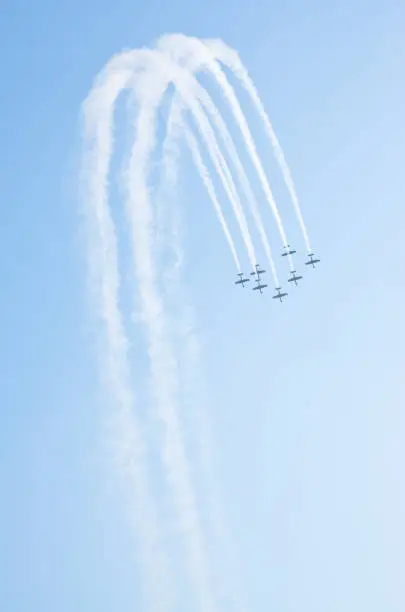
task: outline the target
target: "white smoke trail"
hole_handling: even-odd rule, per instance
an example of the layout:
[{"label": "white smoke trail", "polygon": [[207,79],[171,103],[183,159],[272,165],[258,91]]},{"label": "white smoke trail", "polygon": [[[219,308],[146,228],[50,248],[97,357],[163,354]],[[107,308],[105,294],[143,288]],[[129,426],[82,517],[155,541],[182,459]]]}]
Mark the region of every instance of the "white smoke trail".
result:
[{"label": "white smoke trail", "polygon": [[[205,143],[219,177],[230,201],[242,235],[252,266],[256,263],[255,251],[248,227],[246,219],[233,178],[225,159],[221,152],[214,132],[211,125],[199,103],[196,92],[201,92],[201,87],[192,75],[180,67],[173,67],[171,59],[161,54],[161,64],[167,68],[171,65],[171,76],[183,101],[183,106],[179,105],[177,109],[172,107],[169,117],[167,136],[163,145],[164,158],[163,162],[164,172],[171,176],[174,171],[174,167],[172,158],[173,134],[175,130],[173,117],[181,116],[184,106],[189,108],[192,113],[201,136]],[[218,201],[216,197],[217,204],[215,205],[221,225],[224,230],[226,238],[229,244],[229,239],[223,223],[224,218]],[[212,183],[208,174],[202,177],[207,189],[206,178]]]},{"label": "white smoke trail", "polygon": [[287,187],[291,197],[308,252],[312,252],[307,231],[303,218],[290,169],[287,163],[283,152],[272,125],[261,101],[260,97],[254,84],[240,58],[238,53],[227,45],[222,40],[216,39],[203,41],[217,59],[230,68],[235,75],[239,80],[250,96],[265,126],[267,134],[271,142],[278,163],[281,170]]},{"label": "white smoke trail", "polygon": [[253,268],[256,262],[255,251],[239,196],[231,173],[224,157],[221,152],[213,130],[211,125],[205,114],[196,100],[189,85],[185,80],[184,76],[180,71],[180,77],[176,82],[177,87],[180,94],[194,116],[197,126],[202,138],[205,142],[213,163],[222,182],[224,188],[231,203],[234,213],[239,225],[242,235]]},{"label": "white smoke trail", "polygon": [[[173,172],[173,147],[174,122],[172,118],[181,116],[184,106],[188,107],[195,119],[198,130],[207,147],[214,165],[232,206],[236,218],[253,268],[256,260],[253,244],[238,193],[231,173],[225,159],[220,150],[212,127],[198,101],[201,97],[204,101],[206,106],[210,106],[211,113],[215,115],[215,121],[221,125],[226,132],[226,127],[213,103],[209,104],[210,98],[196,80],[184,69],[178,67],[172,75],[177,87],[179,95],[183,99],[183,104],[172,105],[169,117],[167,136],[163,145],[164,158],[163,165],[167,176]],[[213,202],[226,237],[229,244],[229,238],[225,229],[223,215],[216,197],[217,204]],[[207,178],[211,184],[209,188],[211,193],[212,181],[204,169],[202,178],[208,190]],[[266,252],[271,259],[270,249],[263,227],[261,233],[266,243]],[[259,213],[256,211],[256,218],[259,225],[261,224]],[[192,133],[184,125],[185,134]],[[171,61],[168,57],[164,56],[164,62]],[[276,277],[274,263],[272,269]],[[238,156],[234,146],[234,155]],[[243,167],[239,159],[239,168]],[[191,145],[190,140],[188,140],[189,148]],[[175,120],[179,123],[179,119]]]},{"label": "white smoke trail", "polygon": [[[272,256],[268,239],[265,231],[256,200],[240,159],[235,145],[223,119],[222,118],[210,95],[200,86],[196,91],[196,96],[204,108],[208,111],[218,130],[225,145],[227,151],[233,162],[236,167],[238,177],[249,205],[259,233],[272,273],[275,284],[275,287],[279,285],[278,277],[275,265]],[[178,94],[175,94],[173,98],[171,112],[177,115],[182,112],[183,103]]]},{"label": "white smoke trail", "polygon": [[[171,330],[165,304],[158,288],[159,270],[154,251],[154,217],[147,185],[150,157],[154,149],[156,112],[169,82],[173,82],[192,115],[235,213],[252,266],[256,261],[254,248],[236,186],[204,108],[208,109],[236,165],[245,190],[250,187],[231,138],[221,117],[210,104],[188,66],[174,65],[171,58],[157,51],[138,50],[124,53],[114,58],[102,73],[85,104],[86,138],[90,168],[86,168],[89,184],[89,222],[92,232],[91,255],[97,282],[100,310],[105,322],[108,349],[105,357],[107,374],[118,405],[119,454],[125,469],[132,478],[134,514],[150,608],[154,612],[165,612],[173,609],[173,597],[167,557],[160,544],[161,535],[157,511],[149,492],[145,462],[146,447],[133,408],[134,401],[130,378],[126,346],[127,342],[118,304],[119,277],[115,231],[107,202],[107,179],[112,146],[112,114],[115,101],[121,90],[133,86],[139,103],[137,117],[133,117],[135,138],[126,173],[126,213],[130,225],[132,253],[139,291],[142,315],[147,338],[153,385],[159,418],[164,425],[163,459],[173,503],[177,511],[187,550],[187,564],[201,612],[212,612],[216,609],[211,568],[208,562],[193,483],[185,450],[184,437],[179,411],[180,386],[178,360],[178,347],[171,342]],[[223,91],[240,126],[248,149],[285,242],[281,221],[245,118],[233,90],[218,65],[204,56],[199,45],[197,63],[213,73]],[[186,139],[231,247],[232,242],[209,175],[202,161],[198,145],[191,133],[185,128]],[[185,351],[191,351],[190,345],[185,342]],[[175,180],[176,169],[174,164],[172,180]],[[239,263],[234,249],[235,263]]]},{"label": "white smoke trail", "polygon": [[[189,429],[194,468],[198,478],[201,500],[206,507],[205,516],[211,534],[211,556],[210,561],[218,592],[223,603],[223,609],[235,611],[247,609],[236,560],[237,556],[233,544],[234,540],[230,534],[220,500],[219,485],[217,481],[217,471],[213,463],[214,449],[212,426],[209,415],[210,402],[206,396],[202,375],[201,350],[199,339],[195,331],[194,317],[181,278],[181,269],[180,262],[184,260],[178,228],[177,199],[171,210],[172,216],[171,247],[175,253],[175,259],[179,264],[167,280],[167,291],[173,301],[173,306],[177,316],[172,332],[177,338],[179,369],[181,373],[182,385],[183,407]],[[177,182],[179,149],[177,144],[182,133],[187,140],[190,133],[182,117],[184,107],[180,98],[175,94],[178,104],[172,104],[167,124],[166,136],[163,146],[162,172],[164,185],[173,189]]]},{"label": "white smoke trail", "polygon": [[206,188],[208,194],[212,202],[217,215],[226,238],[238,271],[241,269],[240,264],[233,241],[216,195],[214,187],[207,168],[202,160],[197,141],[190,131],[186,131],[185,136],[195,164]]},{"label": "white smoke trail", "polygon": [[217,108],[210,97],[205,90],[201,90],[201,102],[210,114],[219,132],[227,150],[236,168],[238,177],[241,183],[245,195],[254,219],[269,263],[276,286],[279,284],[275,265],[273,260],[269,243],[260,214],[257,203],[250,184],[244,169],[233,140]]},{"label": "white smoke trail", "polygon": [[[137,216],[132,219],[133,245],[137,270],[144,315],[148,328],[151,358],[157,380],[154,386],[159,394],[158,401],[168,429],[171,428],[170,453],[166,459],[173,459],[173,452],[182,455],[180,424],[176,420],[174,400],[172,410],[167,411],[171,406],[171,394],[176,395],[176,373],[170,370],[170,355],[164,352],[169,352],[168,337],[164,337],[165,324],[154,281],[154,274],[151,269],[152,261],[151,255],[152,241],[147,239],[148,231],[139,233],[139,228],[147,228],[152,222],[151,211],[146,206],[147,202],[143,176],[146,169],[146,161],[151,144],[150,139],[154,132],[151,128],[145,137],[145,121],[154,105],[158,104],[160,98],[166,85],[164,85],[154,104],[153,100],[141,101],[144,109],[138,123],[138,138],[135,147],[140,147],[139,142],[143,143],[140,151],[136,148],[133,154],[128,177],[131,187],[132,200],[137,195],[138,207],[128,207],[128,215],[135,215],[134,210],[139,211],[142,200],[145,218]],[[177,455],[178,465],[172,466],[175,494],[183,524],[188,536],[189,552],[195,585],[198,590],[205,609],[211,609],[210,596],[206,567],[203,557],[202,543],[198,526],[198,519],[187,469],[186,457]],[[183,95],[187,96],[187,101],[198,121],[198,125],[206,141],[218,171],[226,184],[224,173],[225,169],[221,168],[221,157],[209,124],[190,96],[182,90],[183,73],[174,74],[171,65],[161,57],[156,63],[156,68],[174,81]],[[230,196],[230,186],[226,185]],[[148,87],[154,86],[152,80]],[[240,217],[244,214],[241,210]]]},{"label": "white smoke trail", "polygon": [[158,47],[168,54],[172,54],[173,58],[179,63],[182,54],[187,57],[192,53],[191,59],[194,59],[197,65],[193,65],[191,71],[195,72],[198,66],[212,73],[220,87],[229,104],[241,131],[252,160],[258,174],[269,205],[274,215],[278,229],[284,245],[288,244],[281,219],[267,178],[256,150],[255,144],[246,119],[232,87],[207,46],[198,39],[191,37],[187,37],[181,34],[163,36],[158,42]]},{"label": "white smoke trail", "polygon": [[[149,207],[142,206],[132,207],[128,205],[128,214],[133,221],[132,230],[134,237],[134,257],[139,264],[137,268],[140,283],[143,312],[148,329],[153,374],[158,384],[154,384],[157,391],[163,418],[167,420],[167,441],[165,458],[171,469],[169,479],[177,490],[176,501],[179,506],[182,527],[186,534],[190,552],[194,581],[199,593],[199,600],[204,611],[214,609],[206,575],[207,565],[204,560],[201,534],[197,524],[198,518],[187,468],[187,462],[182,451],[180,426],[171,395],[176,379],[171,377],[173,362],[169,347],[164,338],[164,319],[160,312],[161,305],[154,284],[154,273],[150,241],[148,233]],[[145,199],[145,190],[142,186],[142,173],[144,169],[141,164],[129,177],[129,201],[133,202],[134,195]],[[109,158],[111,146],[107,147],[105,141],[97,142],[99,151],[95,170],[92,175],[99,183],[104,176],[102,162]],[[123,72],[129,63],[134,71],[142,67],[145,57],[150,60],[150,56],[145,52],[125,54],[122,56]],[[141,145],[141,155],[147,155],[149,137],[141,120],[146,118],[145,110],[138,127],[143,138],[135,146],[135,152],[132,158],[136,160],[136,150]],[[103,74],[108,86],[108,79],[117,79],[116,71],[119,70],[119,58],[116,58]],[[121,87],[128,86],[130,74],[124,71],[120,76],[120,86],[115,88],[115,96]],[[92,112],[97,113],[104,102],[102,96],[95,96]],[[116,366],[124,359],[123,355],[111,350],[112,362]],[[116,394],[123,389],[123,381],[119,379]],[[158,582],[162,587],[160,594],[162,596],[167,579]],[[160,600],[160,606],[166,606],[165,601],[170,601],[169,597]],[[139,525],[139,533],[149,533]],[[147,516],[151,520],[154,514],[148,511]],[[142,506],[139,499],[137,505]],[[151,591],[156,595],[156,589]],[[152,570],[148,562],[147,567]]]},{"label": "white smoke trail", "polygon": [[[235,595],[233,598],[233,604],[232,608],[237,609],[241,607],[240,601],[241,597]],[[134,177],[135,167],[139,171],[143,164],[139,162],[139,157],[137,162],[135,158],[133,158],[134,168],[134,172],[130,173],[132,180]],[[207,597],[207,585],[205,580],[205,588],[203,583],[200,582],[200,589],[201,599],[203,598],[205,592],[205,597]],[[186,93],[188,99],[189,105],[192,111],[200,120],[200,125],[204,122],[199,118],[195,108],[194,109],[194,105]],[[150,100],[144,103],[147,109],[150,109],[153,105]],[[183,94],[181,87],[180,79],[176,80],[176,84],[178,88],[181,92]],[[173,383],[174,376],[168,375],[168,384]],[[171,168],[172,174],[172,178],[175,178],[175,166]],[[216,517],[216,522],[220,521],[220,514],[217,510]],[[201,577],[203,568],[200,565],[199,572],[196,574]],[[194,529],[191,533],[194,537],[198,534]],[[165,65],[165,74],[169,73],[168,72],[168,67],[169,66]],[[140,226],[139,218],[137,223],[135,223],[134,227]],[[183,314],[187,309],[184,303],[183,304]],[[228,598],[229,600],[229,595],[233,595],[231,591],[228,591]],[[146,121],[142,118],[142,124]],[[223,593],[222,595],[225,601],[226,599]],[[190,354],[188,351],[187,355],[189,358]],[[212,144],[211,147],[215,147],[215,144]],[[235,594],[235,589],[234,587],[233,592]],[[176,75],[172,75],[174,79]],[[149,306],[147,310],[150,310],[150,306]],[[218,528],[216,532],[218,535]],[[210,146],[209,142],[207,146]],[[222,577],[222,581],[225,579]],[[142,260],[144,258],[141,258],[141,262]],[[138,120],[141,122],[141,119]],[[204,132],[203,136],[206,133]],[[170,163],[169,166],[170,169]],[[135,236],[134,239],[135,241]],[[194,555],[195,557],[195,552]]]},{"label": "white smoke trail", "polygon": [[155,144],[155,114],[170,75],[167,71],[170,66],[166,65],[166,70],[162,70],[160,62],[156,60],[152,75],[146,75],[136,83],[136,91],[140,106],[136,122],[136,135],[128,166],[127,179],[128,194],[127,203],[127,214],[131,230],[134,262],[139,288],[143,318],[146,327],[154,390],[160,419],[165,425],[163,457],[168,476],[168,484],[173,494],[173,502],[176,506],[188,548],[189,568],[202,612],[210,611],[215,609],[196,502],[184,445],[182,426],[178,410],[179,385],[176,358],[170,343],[170,334],[165,313],[165,306],[157,290],[156,267],[153,251],[153,217],[147,185],[147,181],[150,156]]},{"label": "white smoke trail", "polygon": [[[131,384],[127,354],[127,340],[118,304],[119,273],[115,230],[108,206],[107,181],[112,145],[112,114],[115,100],[130,76],[122,70],[121,74],[104,72],[99,78],[83,106],[84,116],[84,142],[85,152],[84,169],[85,189],[83,194],[89,242],[89,261],[96,307],[105,323],[106,350],[102,352],[103,370],[117,409],[111,417],[113,424],[112,440],[119,470],[130,498],[130,510],[139,547],[140,565],[143,572],[147,607],[155,612],[167,612],[172,609],[172,580],[168,568],[168,560],[161,548],[157,511],[150,494],[146,464],[146,449],[140,426],[134,412],[134,398]],[[161,592],[156,592],[156,583],[160,585]]]}]

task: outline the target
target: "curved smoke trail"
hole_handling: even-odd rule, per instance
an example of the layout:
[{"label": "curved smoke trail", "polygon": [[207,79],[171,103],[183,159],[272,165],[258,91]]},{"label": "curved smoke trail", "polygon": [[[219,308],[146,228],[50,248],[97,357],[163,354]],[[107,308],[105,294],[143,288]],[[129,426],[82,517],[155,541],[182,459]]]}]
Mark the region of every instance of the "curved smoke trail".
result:
[{"label": "curved smoke trail", "polygon": [[[201,374],[202,370],[200,342],[195,331],[194,317],[181,278],[180,265],[167,280],[167,291],[174,301],[174,309],[177,314],[173,332],[176,336],[179,352],[179,368],[182,375],[184,409],[192,438],[191,444],[193,452],[196,474],[198,471],[202,499],[207,507],[206,516],[215,546],[212,551],[211,564],[216,567],[214,574],[217,590],[221,595],[222,601],[234,611],[247,609],[241,587],[236,560],[237,556],[233,548],[233,539],[229,533],[222,505],[213,459],[215,446],[213,440],[212,424],[209,415],[209,400],[204,399],[206,394]],[[181,119],[183,107],[179,99],[179,104],[171,106],[163,149],[163,183],[168,186],[174,188],[178,179],[179,138],[183,135],[189,145],[192,135]],[[172,209],[173,221],[171,236],[171,247],[175,253],[176,262],[184,261],[178,229],[177,207],[175,203]]]},{"label": "curved smoke trail", "polygon": [[[186,554],[185,568],[191,581],[196,602],[201,612],[215,612],[223,607],[217,599],[222,599],[227,610],[242,609],[238,588],[228,577],[218,577],[229,561],[214,540],[207,541],[187,451],[181,409],[200,373],[199,343],[195,333],[191,309],[183,298],[180,269],[172,276],[177,322],[169,314],[167,301],[160,287],[167,265],[156,256],[156,217],[148,184],[151,160],[156,144],[156,113],[170,82],[174,84],[176,92],[169,119],[167,137],[163,147],[165,159],[164,180],[173,184],[177,181],[177,141],[180,134],[184,137],[217,215],[236,265],[239,270],[239,259],[209,172],[203,161],[198,141],[181,115],[186,108],[194,120],[200,137],[233,208],[252,266],[256,263],[255,250],[234,176],[222,152],[217,136],[218,132],[236,171],[236,177],[249,204],[277,283],[277,277],[268,241],[252,189],[227,126],[211,97],[196,79],[196,73],[201,69],[214,76],[241,130],[245,144],[275,218],[282,240],[286,244],[284,229],[246,119],[234,91],[217,61],[216,53],[225,64],[225,50],[195,39],[177,35],[160,39],[157,48],[128,51],[114,57],[99,75],[91,92],[84,104],[86,161],[86,193],[90,256],[99,312],[105,323],[106,350],[103,356],[106,376],[117,405],[116,418],[116,449],[122,472],[127,477],[149,605],[152,612],[166,612],[175,610],[173,568],[163,535],[161,518],[149,488],[146,439],[142,434],[132,387],[126,335],[118,299],[120,281],[116,234],[108,203],[107,181],[113,144],[113,113],[116,100],[122,90],[130,90],[136,103],[129,106],[134,139],[125,174],[125,210],[130,229],[132,257],[139,300],[149,356],[155,413],[161,427],[163,444],[161,451],[167,486]],[[199,451],[202,470],[206,469],[206,493],[213,494],[215,475],[210,465],[209,435],[205,433]],[[226,522],[212,499],[211,529],[223,546],[230,547],[226,540]],[[181,234],[177,230],[170,239],[181,263]],[[215,551],[224,559],[215,566],[207,551],[216,559]],[[242,71],[232,56],[235,73]],[[172,210],[169,217],[174,224],[176,212]],[[250,82],[245,74],[242,79],[248,88]],[[219,583],[229,580],[229,585],[224,589]],[[196,411],[196,423],[203,412]]]},{"label": "curved smoke trail", "polygon": [[[202,87],[199,87],[196,93],[197,98],[210,115],[220,134],[226,149],[237,170],[237,175],[242,187],[256,224],[272,273],[275,284],[275,287],[279,285],[278,277],[274,261],[272,257],[270,246],[263,224],[255,197],[239,156],[236,147],[223,119],[222,118],[211,97]],[[172,101],[171,112],[175,114],[181,113],[184,103],[179,96],[175,94]]]},{"label": "curved smoke trail", "polygon": [[[128,343],[118,303],[119,273],[115,230],[108,205],[107,183],[113,139],[112,120],[113,109],[116,99],[129,80],[130,74],[124,71],[118,74],[112,69],[111,74],[105,72],[100,75],[83,106],[84,124],[84,173],[85,187],[83,195],[89,242],[89,263],[96,307],[105,324],[106,349],[102,351],[102,365],[107,385],[114,399],[116,410],[112,415],[113,439],[114,450],[119,471],[130,494],[130,511],[138,542],[148,607],[155,612],[166,612],[172,609],[172,578],[169,573],[167,557],[162,549],[158,512],[150,493],[146,456],[146,444],[135,411],[135,400],[132,388],[127,351]],[[161,585],[161,595],[156,592],[156,581]]]},{"label": "curved smoke trail", "polygon": [[146,97],[140,100],[140,107],[137,118],[136,136],[128,167],[128,187],[127,214],[131,229],[134,261],[139,287],[142,312],[147,330],[148,344],[153,383],[160,418],[165,424],[163,458],[168,476],[168,483],[173,492],[174,501],[181,519],[181,523],[187,536],[188,553],[192,566],[194,585],[198,592],[201,610],[214,610],[214,604],[211,596],[203,543],[192,483],[184,448],[182,426],[177,407],[178,386],[177,365],[170,346],[163,303],[156,286],[156,272],[153,257],[152,216],[147,185],[148,160],[154,146],[155,130],[155,108],[161,96],[153,98],[149,87]]},{"label": "curved smoke trail", "polygon": [[272,144],[275,155],[291,197],[308,252],[311,252],[311,248],[308,234],[300,207],[290,169],[285,159],[285,157],[269,118],[263,106],[256,88],[241,60],[238,53],[219,39],[212,40],[206,39],[204,42],[213,55],[232,70],[250,96],[265,126],[266,131]]},{"label": "curved smoke trail", "polygon": [[[153,255],[152,224],[153,218],[146,181],[147,179],[149,157],[154,147],[155,129],[155,110],[158,105],[172,75],[167,79],[167,72],[162,70],[162,64],[170,69],[166,59],[163,63],[163,59],[152,52],[148,57],[149,65],[153,63],[154,71],[151,76],[147,71],[142,71],[131,81],[137,92],[140,108],[138,113],[136,136],[128,167],[127,180],[128,191],[127,206],[127,216],[131,225],[133,254],[139,288],[143,318],[147,329],[148,347],[160,419],[166,424],[165,439],[164,460],[168,475],[168,483],[173,492],[173,500],[176,506],[185,535],[194,587],[202,610],[214,610],[215,606],[210,582],[208,565],[205,559],[204,546],[193,489],[183,444],[181,424],[177,410],[177,374],[164,312],[164,306],[156,285],[156,268]],[[146,51],[142,53],[133,53],[131,57],[135,66],[139,65],[139,59],[145,60]],[[124,70],[128,60],[127,53],[123,58]],[[155,81],[157,73],[161,81]],[[209,144],[215,149],[215,142]]]},{"label": "curved smoke trail", "polygon": [[258,174],[269,205],[274,215],[278,229],[284,245],[288,244],[281,219],[268,180],[264,171],[251,133],[246,119],[232,87],[207,46],[198,39],[193,37],[188,37],[181,34],[175,34],[173,35],[164,35],[158,42],[158,47],[168,54],[172,54],[176,61],[180,61],[181,56],[190,57],[196,63],[192,65],[192,73],[200,68],[212,73],[215,78],[228,102],[238,124],[244,138],[245,144],[251,157],[252,162],[255,167]]},{"label": "curved smoke trail", "polygon": [[234,260],[238,272],[240,272],[241,268],[234,244],[216,194],[215,189],[207,168],[203,162],[197,141],[191,132],[192,131],[187,131],[185,135],[186,140],[196,167],[202,179],[215,210],[226,238]]}]

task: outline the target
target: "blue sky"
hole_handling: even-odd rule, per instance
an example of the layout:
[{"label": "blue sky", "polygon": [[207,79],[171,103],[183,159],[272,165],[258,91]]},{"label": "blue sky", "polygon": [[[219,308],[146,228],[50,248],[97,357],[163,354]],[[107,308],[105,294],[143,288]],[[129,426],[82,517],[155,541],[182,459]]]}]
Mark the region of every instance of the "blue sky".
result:
[{"label": "blue sky", "polygon": [[[207,379],[216,428],[228,516],[234,533],[251,610],[305,611],[404,610],[405,592],[402,579],[405,560],[403,465],[404,341],[403,309],[404,145],[404,11],[399,2],[320,2],[250,3],[207,0],[200,6],[178,0],[166,10],[155,0],[141,7],[126,1],[53,4],[42,0],[32,8],[27,2],[5,2],[0,20],[4,91],[1,97],[2,162],[0,168],[2,215],[2,312],[0,473],[3,489],[0,511],[1,566],[0,591],[2,609],[9,611],[132,610],[138,600],[133,548],[119,503],[112,494],[100,442],[102,413],[93,340],[86,302],[85,274],[76,195],[79,152],[79,109],[95,75],[112,54],[126,47],[142,46],[164,32],[178,31],[199,36],[220,37],[238,49],[255,81],[291,165],[313,246],[323,261],[283,306],[234,289],[232,261],[197,178],[186,177],[181,189],[188,221],[186,274],[204,348]],[[291,242],[304,249],[287,196],[281,192],[279,203]]]}]

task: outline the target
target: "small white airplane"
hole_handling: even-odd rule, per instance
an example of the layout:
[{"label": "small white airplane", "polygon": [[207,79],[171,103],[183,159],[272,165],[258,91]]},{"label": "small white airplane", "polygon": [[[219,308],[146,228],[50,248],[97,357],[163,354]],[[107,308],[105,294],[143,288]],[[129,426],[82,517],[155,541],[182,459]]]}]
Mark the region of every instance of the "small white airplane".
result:
[{"label": "small white airplane", "polygon": [[285,253],[284,251],[281,256],[284,257],[291,255],[296,253],[296,250],[292,249],[291,249],[290,245],[287,245],[283,248],[285,249]]},{"label": "small white airplane", "polygon": [[289,294],[286,292],[281,293],[281,287],[277,287],[276,290],[277,293],[273,296],[271,297],[274,299],[280,299],[280,302],[284,301],[283,300],[282,298],[287,296]]},{"label": "small white airplane", "polygon": [[294,282],[297,287],[298,283],[297,281],[301,280],[303,277],[300,275],[298,276],[295,270],[292,270],[290,274],[291,274],[291,278],[288,279],[288,282]]},{"label": "small white airplane", "polygon": [[269,285],[265,284],[261,284],[260,281],[260,279],[259,278],[256,280],[257,286],[252,288],[254,289],[252,290],[259,290],[261,294],[264,292],[261,290],[265,288]]},{"label": "small white airplane", "polygon": [[315,264],[320,262],[320,259],[314,259],[314,255],[313,253],[309,253],[308,255],[309,259],[306,263],[305,261],[305,265],[312,265],[314,269],[315,268]]},{"label": "small white airplane", "polygon": [[267,271],[265,270],[260,268],[259,264],[256,264],[255,269],[254,271],[249,274],[252,276],[257,275],[258,279],[260,278],[260,275],[265,273]]}]

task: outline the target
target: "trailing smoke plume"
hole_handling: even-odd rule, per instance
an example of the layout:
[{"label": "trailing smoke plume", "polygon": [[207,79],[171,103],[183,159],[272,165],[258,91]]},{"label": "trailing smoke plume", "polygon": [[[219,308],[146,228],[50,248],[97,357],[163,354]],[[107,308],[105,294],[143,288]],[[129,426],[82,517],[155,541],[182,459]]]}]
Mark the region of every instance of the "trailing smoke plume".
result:
[{"label": "trailing smoke plume", "polygon": [[[188,594],[186,609],[207,612],[244,610],[243,595],[229,552],[231,543],[218,499],[215,478],[210,461],[209,425],[205,406],[197,405],[194,436],[199,437],[199,452],[191,452],[187,445],[184,427],[184,407],[192,395],[188,391],[199,377],[200,355],[198,338],[193,330],[192,310],[187,304],[181,278],[161,257],[156,245],[169,240],[169,247],[181,257],[181,232],[164,233],[150,184],[152,158],[156,151],[158,111],[170,84],[174,91],[169,107],[166,135],[163,145],[162,175],[165,188],[175,188],[181,162],[178,145],[183,138],[213,207],[238,272],[246,255],[252,267],[256,264],[256,249],[246,214],[246,207],[252,216],[277,286],[278,278],[260,208],[230,132],[225,115],[221,113],[213,96],[198,81],[198,73],[203,71],[210,75],[236,124],[276,224],[283,247],[287,244],[286,232],[247,119],[221,64],[231,70],[248,93],[262,120],[288,188],[308,250],[309,242],[289,168],[257,92],[237,53],[220,41],[204,41],[178,34],[161,37],[154,48],[127,51],[113,57],[99,74],[83,107],[85,161],[84,165],[86,218],[89,232],[89,250],[95,306],[104,323],[103,369],[115,408],[115,446],[119,469],[124,477],[144,580],[147,610],[166,612],[179,609],[179,596],[184,602],[184,588]],[[160,435],[159,451],[164,478],[162,484],[170,502],[170,516],[175,516],[179,547],[168,536],[168,517],[159,509],[150,488],[149,443],[136,401],[128,351],[128,338],[119,304],[120,269],[117,244],[119,230],[114,225],[110,207],[108,180],[114,143],[113,117],[117,99],[125,90],[129,92],[128,129],[132,136],[132,145],[122,179],[124,187],[124,208],[130,235],[131,262],[134,273],[132,299],[134,310],[138,308],[149,359],[152,419]],[[224,194],[234,214],[245,251],[242,255],[224,213]],[[201,506],[201,484],[194,476],[204,474],[204,495],[212,500]],[[165,280],[170,277],[173,309],[168,307]],[[174,209],[165,216],[173,221],[176,217]]]}]

